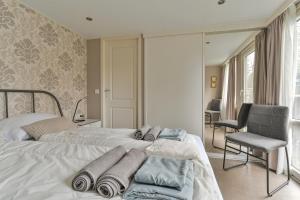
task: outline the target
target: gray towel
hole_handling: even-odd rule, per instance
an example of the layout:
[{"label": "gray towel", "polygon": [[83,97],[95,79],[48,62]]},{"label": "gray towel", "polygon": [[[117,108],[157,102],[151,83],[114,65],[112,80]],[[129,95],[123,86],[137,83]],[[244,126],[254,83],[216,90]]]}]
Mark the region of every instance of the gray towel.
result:
[{"label": "gray towel", "polygon": [[144,163],[142,167],[138,170],[134,177],[135,182],[145,184],[163,186],[167,187],[174,188],[181,191],[186,183],[186,179],[189,169],[193,167],[193,162],[190,160],[179,160],[171,158],[165,158],[158,156],[150,156]]},{"label": "gray towel", "polygon": [[134,174],[139,168],[146,158],[146,156],[145,152],[135,149],[131,149],[119,162],[101,176],[98,179],[96,183],[96,191],[102,196],[106,198],[111,198],[115,196],[123,193],[128,187],[132,177]]},{"label": "gray towel", "polygon": [[[124,194],[123,197],[124,200],[139,200],[144,199],[151,200],[149,199],[156,200],[192,200],[194,191],[193,192],[194,184],[194,173],[193,166],[192,164],[188,171],[186,177],[185,184],[182,189],[183,190],[178,190],[174,188],[170,187],[161,186],[161,185],[148,184],[138,183],[133,180],[130,186]],[[164,172],[162,172],[161,176],[165,176]],[[204,199],[206,198],[203,196],[203,200]],[[202,195],[206,195],[207,194],[202,194]],[[201,197],[198,198],[201,199]]]},{"label": "gray towel", "polygon": [[160,126],[156,126],[150,130],[144,137],[144,140],[149,141],[155,141],[159,135],[161,131],[161,130]]},{"label": "gray towel", "polygon": [[147,125],[143,126],[141,129],[137,129],[134,135],[135,139],[140,140],[142,140],[144,137],[146,133],[148,133],[151,128],[151,126]]},{"label": "gray towel", "polygon": [[123,146],[119,146],[107,152],[92,162],[90,163],[82,169],[80,171],[77,176],[73,179],[72,184],[72,186],[74,190],[83,192],[88,191],[88,190],[93,188],[96,181],[99,176],[101,175],[115,164],[126,154],[126,150]]}]

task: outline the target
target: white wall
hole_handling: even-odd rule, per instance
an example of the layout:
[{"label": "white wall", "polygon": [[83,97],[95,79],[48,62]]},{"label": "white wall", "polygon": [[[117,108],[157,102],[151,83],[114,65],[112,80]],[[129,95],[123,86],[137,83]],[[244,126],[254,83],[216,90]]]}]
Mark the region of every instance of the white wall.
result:
[{"label": "white wall", "polygon": [[203,50],[202,46],[203,34],[196,35],[173,36],[165,37],[145,38],[145,122],[151,125],[161,125],[161,127],[178,128],[184,128],[189,132],[197,135],[202,136],[203,118],[202,98],[203,86]]}]

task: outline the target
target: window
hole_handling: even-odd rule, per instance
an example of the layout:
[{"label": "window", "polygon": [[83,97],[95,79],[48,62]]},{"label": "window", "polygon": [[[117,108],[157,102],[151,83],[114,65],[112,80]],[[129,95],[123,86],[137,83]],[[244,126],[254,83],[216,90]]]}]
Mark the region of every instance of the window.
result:
[{"label": "window", "polygon": [[297,46],[297,67],[295,95],[294,99],[293,118],[296,122],[294,126],[293,125],[292,146],[292,162],[291,160],[292,168],[297,171],[296,172],[299,176],[300,172],[300,41],[300,21],[298,21],[297,24],[297,41],[298,39]]},{"label": "window", "polygon": [[244,67],[244,103],[252,103],[253,101],[253,83],[254,71],[255,53],[256,52],[252,51],[251,52],[245,55],[244,61],[245,66]]}]

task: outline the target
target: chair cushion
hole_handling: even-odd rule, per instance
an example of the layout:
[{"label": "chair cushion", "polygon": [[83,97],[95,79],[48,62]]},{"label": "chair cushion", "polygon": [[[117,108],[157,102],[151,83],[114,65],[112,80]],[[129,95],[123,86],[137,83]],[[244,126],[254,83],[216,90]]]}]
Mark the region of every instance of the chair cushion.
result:
[{"label": "chair cushion", "polygon": [[223,121],[218,121],[213,124],[216,126],[221,126],[237,129],[238,127],[238,122],[235,120],[221,120]]},{"label": "chair cushion", "polygon": [[207,110],[206,109],[205,114],[220,114],[220,111]]},{"label": "chair cushion", "polygon": [[247,132],[238,132],[240,133],[235,133],[226,135],[226,139],[235,143],[240,144],[244,146],[252,148],[261,150],[265,152],[269,152],[277,149],[281,147],[283,147],[287,145],[287,142],[280,140],[266,137],[251,133]]}]

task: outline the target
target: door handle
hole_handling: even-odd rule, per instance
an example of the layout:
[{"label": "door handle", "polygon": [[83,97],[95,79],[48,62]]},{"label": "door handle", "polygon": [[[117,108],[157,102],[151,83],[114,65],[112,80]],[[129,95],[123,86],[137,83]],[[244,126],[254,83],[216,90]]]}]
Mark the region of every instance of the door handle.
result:
[{"label": "door handle", "polygon": [[104,92],[110,92],[112,90],[108,89],[105,89]]}]

